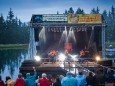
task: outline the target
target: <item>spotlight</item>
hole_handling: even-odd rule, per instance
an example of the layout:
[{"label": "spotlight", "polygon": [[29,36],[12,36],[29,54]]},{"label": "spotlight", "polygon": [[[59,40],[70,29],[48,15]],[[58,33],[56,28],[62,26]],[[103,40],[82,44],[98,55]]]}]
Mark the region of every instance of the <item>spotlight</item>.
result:
[{"label": "spotlight", "polygon": [[78,55],[70,55],[74,61],[78,61]]},{"label": "spotlight", "polygon": [[100,60],[100,56],[96,56],[96,61],[98,62]]},{"label": "spotlight", "polygon": [[61,61],[64,61],[66,57],[65,55],[61,53],[62,54],[60,54],[58,59]]},{"label": "spotlight", "polygon": [[40,56],[36,56],[33,58],[37,61],[40,61],[41,60]]}]

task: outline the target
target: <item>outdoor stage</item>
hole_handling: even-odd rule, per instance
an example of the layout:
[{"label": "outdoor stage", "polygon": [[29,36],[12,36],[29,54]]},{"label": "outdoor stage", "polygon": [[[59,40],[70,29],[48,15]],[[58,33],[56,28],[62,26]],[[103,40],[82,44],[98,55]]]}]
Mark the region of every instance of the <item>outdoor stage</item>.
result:
[{"label": "outdoor stage", "polygon": [[[105,30],[105,26],[102,22],[102,16],[98,14],[90,14],[82,15],[72,14],[68,15],[58,14],[59,15],[53,14],[45,14],[41,15],[33,15],[31,19],[31,33],[35,34],[33,39],[35,39],[35,46],[37,51],[37,55],[41,55],[42,59],[43,58],[47,57],[51,49],[54,49],[60,53],[60,52],[64,53],[65,49],[66,50],[70,51],[70,54],[80,54],[80,51],[84,51],[84,55],[80,56],[82,57],[89,58],[87,57],[92,58],[96,56],[96,55],[100,55],[103,59],[104,57],[105,50],[104,52],[105,46],[105,40],[104,36]],[[78,19],[73,21],[72,19],[76,18],[77,16],[78,18]],[[32,47],[34,48],[33,46],[34,44],[31,44]],[[32,37],[31,35],[31,39],[32,41]],[[31,51],[34,52],[36,51]]]}]

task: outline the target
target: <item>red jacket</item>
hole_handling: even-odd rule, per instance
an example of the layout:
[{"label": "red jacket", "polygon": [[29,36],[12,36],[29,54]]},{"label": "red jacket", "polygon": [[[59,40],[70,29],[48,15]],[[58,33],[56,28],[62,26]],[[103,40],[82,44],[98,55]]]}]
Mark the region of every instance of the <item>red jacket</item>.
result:
[{"label": "red jacket", "polygon": [[2,80],[0,80],[0,86],[4,86],[4,81]]},{"label": "red jacket", "polygon": [[40,85],[38,86],[50,86],[50,82],[49,79],[48,79],[44,77],[39,80]]},{"label": "red jacket", "polygon": [[25,81],[24,83],[24,79],[20,78],[19,77],[16,81],[15,86],[26,86]]}]

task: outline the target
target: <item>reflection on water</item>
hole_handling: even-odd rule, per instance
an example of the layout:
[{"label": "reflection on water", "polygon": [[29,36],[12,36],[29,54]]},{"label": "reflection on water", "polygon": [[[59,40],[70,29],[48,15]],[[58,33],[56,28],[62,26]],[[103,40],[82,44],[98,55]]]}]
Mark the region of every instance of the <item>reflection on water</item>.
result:
[{"label": "reflection on water", "polygon": [[6,79],[4,78],[8,75],[9,75],[14,79],[16,79],[19,72],[19,68],[21,64],[22,61],[26,59],[27,53],[27,49],[10,49],[12,50],[9,49],[7,50],[0,50],[0,76],[1,74],[4,81]]}]

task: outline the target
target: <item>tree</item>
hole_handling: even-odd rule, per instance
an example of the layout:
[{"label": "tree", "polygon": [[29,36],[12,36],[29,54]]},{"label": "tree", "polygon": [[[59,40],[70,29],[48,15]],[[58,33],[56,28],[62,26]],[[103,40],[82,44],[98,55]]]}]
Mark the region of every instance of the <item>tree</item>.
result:
[{"label": "tree", "polygon": [[115,18],[115,9],[112,5],[111,10],[111,15],[113,21]]},{"label": "tree", "polygon": [[97,13],[94,7],[91,11],[91,14],[96,14]]},{"label": "tree", "polygon": [[57,11],[57,14],[59,14],[59,11]]},{"label": "tree", "polygon": [[108,20],[107,12],[105,9],[102,14],[103,16],[103,20],[106,24]]},{"label": "tree", "polygon": [[5,26],[5,21],[3,15],[1,13],[0,20],[0,42],[1,44],[3,40],[4,42],[4,35],[5,37],[4,33],[6,29]]},{"label": "tree", "polygon": [[76,14],[85,14],[84,10],[80,8],[78,8],[76,12]]},{"label": "tree", "polygon": [[66,9],[64,14],[68,14],[68,11]]},{"label": "tree", "polygon": [[74,14],[74,11],[72,7],[70,7],[68,11],[68,14]]},{"label": "tree", "polygon": [[11,22],[13,20],[14,16],[14,14],[11,8],[10,7],[10,11],[8,13],[7,20],[9,20]]},{"label": "tree", "polygon": [[96,14],[99,14],[100,9],[98,7],[97,5]]}]

